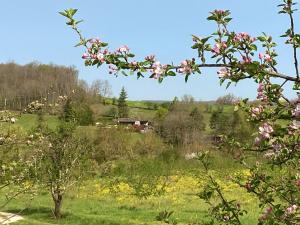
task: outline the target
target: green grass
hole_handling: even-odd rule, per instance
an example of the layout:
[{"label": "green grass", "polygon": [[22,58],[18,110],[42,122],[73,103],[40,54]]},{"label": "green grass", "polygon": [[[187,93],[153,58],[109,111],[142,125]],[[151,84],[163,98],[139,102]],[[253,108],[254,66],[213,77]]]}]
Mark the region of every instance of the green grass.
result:
[{"label": "green grass", "polygon": [[[16,125],[22,126],[25,129],[29,131],[35,128],[37,124],[37,115],[33,114],[22,114],[22,116],[17,120]],[[46,115],[44,116],[45,122],[50,129],[55,129],[59,123],[58,118],[57,116]]]},{"label": "green grass", "polygon": [[[45,190],[40,190],[37,196],[32,200],[25,196],[14,201],[3,211],[16,212],[25,209],[21,214],[25,219],[15,224],[17,225],[51,225],[55,224],[70,225],[96,225],[100,224],[109,225],[158,225],[164,223],[156,221],[155,217],[163,210],[174,211],[172,218],[177,220],[179,225],[184,225],[208,220],[208,205],[204,202],[196,195],[204,186],[206,182],[205,173],[197,160],[188,161],[181,159],[172,160],[167,162],[164,158],[159,157],[152,159],[146,158],[133,161],[118,161],[114,166],[115,169],[108,174],[84,181],[81,185],[77,185],[68,191],[63,203],[63,218],[59,220],[54,219],[51,211],[53,204],[49,193]],[[216,153],[216,157],[212,162],[213,168],[212,172],[223,189],[228,199],[237,199],[248,212],[242,219],[244,225],[248,225],[257,224],[257,218],[260,212],[258,208],[254,207],[257,203],[253,196],[239,189],[226,179],[226,176],[236,172],[244,172],[241,168],[224,155]],[[169,178],[166,191],[157,195],[151,195],[146,198],[139,197],[133,192],[134,188],[129,191],[128,187],[138,187],[132,182],[142,180],[146,181],[146,185],[151,185],[151,179],[155,176],[162,176],[167,174]]]}]

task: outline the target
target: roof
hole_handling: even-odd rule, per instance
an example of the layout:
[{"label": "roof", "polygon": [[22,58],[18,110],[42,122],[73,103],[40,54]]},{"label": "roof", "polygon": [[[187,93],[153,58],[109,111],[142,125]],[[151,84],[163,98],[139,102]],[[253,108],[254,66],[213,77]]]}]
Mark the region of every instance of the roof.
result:
[{"label": "roof", "polygon": [[147,123],[148,121],[149,120],[144,120],[132,118],[118,118],[117,121],[119,123],[135,123],[136,121],[140,121],[142,123]]},{"label": "roof", "polygon": [[134,123],[135,121],[139,121],[139,120],[131,118],[120,118],[116,121],[120,122],[129,123]]}]

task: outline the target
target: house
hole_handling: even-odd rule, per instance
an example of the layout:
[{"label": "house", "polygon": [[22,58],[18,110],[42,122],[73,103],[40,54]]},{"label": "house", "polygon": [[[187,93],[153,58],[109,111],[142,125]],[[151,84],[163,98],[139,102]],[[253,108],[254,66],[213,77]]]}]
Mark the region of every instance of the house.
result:
[{"label": "house", "polygon": [[118,117],[117,122],[119,125],[125,125],[130,126],[134,129],[132,130],[143,133],[148,131],[150,123],[150,121],[146,120],[142,120],[131,118],[119,118]]}]

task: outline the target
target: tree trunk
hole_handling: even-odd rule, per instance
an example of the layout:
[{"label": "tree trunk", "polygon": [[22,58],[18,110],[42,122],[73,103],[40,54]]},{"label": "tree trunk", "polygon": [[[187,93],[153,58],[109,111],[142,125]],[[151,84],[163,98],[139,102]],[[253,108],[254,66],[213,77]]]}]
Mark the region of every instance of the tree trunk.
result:
[{"label": "tree trunk", "polygon": [[54,203],[54,215],[56,219],[60,219],[61,217],[61,211],[63,196],[60,190],[55,190],[53,191],[52,192],[52,196]]}]

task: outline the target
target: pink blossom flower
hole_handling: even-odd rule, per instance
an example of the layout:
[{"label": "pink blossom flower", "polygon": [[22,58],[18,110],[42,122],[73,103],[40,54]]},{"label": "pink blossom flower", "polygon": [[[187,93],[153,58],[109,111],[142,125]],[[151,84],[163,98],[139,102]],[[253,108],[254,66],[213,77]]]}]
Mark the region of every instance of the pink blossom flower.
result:
[{"label": "pink blossom flower", "polygon": [[300,127],[300,122],[299,122],[295,120],[288,126],[288,135],[293,135],[297,129],[298,130]]},{"label": "pink blossom flower", "polygon": [[260,104],[260,106],[252,108],[251,111],[251,116],[254,118],[258,118],[258,116],[263,112],[263,108]]},{"label": "pink blossom flower", "polygon": [[264,57],[265,61],[268,62],[272,62],[272,60],[273,60],[269,54],[265,54]]},{"label": "pink blossom flower", "polygon": [[109,71],[110,69],[109,74],[116,74],[118,72],[118,68],[114,65],[109,65]]},{"label": "pink blossom flower", "polygon": [[218,42],[216,45],[215,43],[213,50],[212,48],[212,52],[216,54],[220,54],[220,45]]},{"label": "pink blossom flower", "polygon": [[293,120],[292,124],[289,125],[289,129],[294,130],[298,130],[300,127],[300,122],[299,122],[295,120]]},{"label": "pink blossom flower", "polygon": [[90,57],[93,59],[97,59],[97,55],[95,54],[90,54]]},{"label": "pink blossom flower", "polygon": [[263,83],[259,83],[259,86],[257,90],[258,92],[257,99],[259,99],[263,101],[266,101],[267,100],[267,96],[263,93],[265,87]]},{"label": "pink blossom flower", "polygon": [[227,46],[226,42],[222,41],[224,42],[218,43],[215,44],[213,50],[212,48],[212,52],[216,54],[220,54],[221,52],[222,51],[226,49],[227,47]]},{"label": "pink blossom flower", "polygon": [[264,123],[263,125],[259,127],[259,133],[263,139],[269,139],[270,137],[270,133],[271,135],[274,131],[272,127],[269,123]]},{"label": "pink blossom flower", "polygon": [[104,55],[105,55],[109,54],[108,49],[104,49],[103,54]]},{"label": "pink blossom flower", "polygon": [[264,54],[263,53],[259,53],[259,59],[262,60],[264,56]]},{"label": "pink blossom flower", "polygon": [[165,72],[165,66],[163,65],[158,61],[154,62],[156,63],[153,63],[152,67],[152,71],[154,75],[154,78],[157,79],[162,76]]},{"label": "pink blossom flower", "polygon": [[258,92],[262,92],[264,89],[264,84],[263,83],[259,83],[258,89],[257,90]]},{"label": "pink blossom flower", "polygon": [[279,152],[283,147],[282,145],[277,143],[278,144],[273,144],[272,146],[275,152]]},{"label": "pink blossom flower", "polygon": [[242,56],[243,61],[241,62],[243,63],[247,63],[245,64],[250,63],[252,62],[252,59],[248,56]]},{"label": "pink blossom flower", "polygon": [[230,70],[227,68],[221,68],[217,73],[219,76],[219,78],[227,78],[231,76]]},{"label": "pink blossom flower", "polygon": [[103,54],[102,53],[98,53],[97,55],[97,59],[102,63],[105,62],[105,59]]},{"label": "pink blossom flower", "polygon": [[292,116],[296,117],[300,116],[300,103],[298,103],[295,108],[296,109],[292,110]]},{"label": "pink blossom flower", "polygon": [[83,59],[89,59],[90,57],[88,53],[83,53],[82,58]]},{"label": "pink blossom flower", "polygon": [[93,38],[89,40],[89,43],[93,44],[94,43],[100,43],[101,42],[99,38]]},{"label": "pink blossom flower", "polygon": [[139,64],[135,61],[134,61],[129,64],[134,67],[135,67]]},{"label": "pink blossom flower", "polygon": [[192,68],[189,61],[187,60],[185,60],[181,62],[180,67],[178,70],[179,73],[187,74],[191,74],[192,72]]},{"label": "pink blossom flower", "polygon": [[248,33],[243,32],[235,34],[234,39],[233,38],[234,42],[238,43],[243,42],[245,42],[252,43],[256,41],[256,38],[255,37],[251,37]]},{"label": "pink blossom flower", "polygon": [[269,208],[266,208],[264,212],[259,219],[259,220],[263,221],[267,219],[269,217],[273,210],[272,207],[267,207]]},{"label": "pink blossom flower", "polygon": [[296,182],[296,186],[300,187],[300,180],[299,178]]},{"label": "pink blossom flower", "polygon": [[129,50],[128,46],[124,45],[125,46],[121,46],[121,47],[117,49],[117,52],[121,53],[125,53],[125,54],[129,52]]},{"label": "pink blossom flower", "polygon": [[286,216],[290,215],[295,214],[298,208],[298,206],[294,204],[286,208],[285,212]]},{"label": "pink blossom flower", "polygon": [[254,141],[254,143],[256,146],[260,144],[262,140],[262,138],[260,137],[256,137]]},{"label": "pink blossom flower", "polygon": [[156,55],[149,55],[145,57],[146,62],[147,61],[154,62],[156,61],[155,56]]},{"label": "pink blossom flower", "polygon": [[214,10],[214,13],[219,14],[224,14],[225,12],[225,10]]}]

